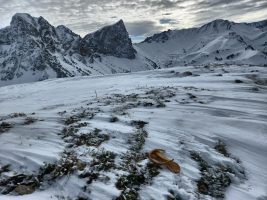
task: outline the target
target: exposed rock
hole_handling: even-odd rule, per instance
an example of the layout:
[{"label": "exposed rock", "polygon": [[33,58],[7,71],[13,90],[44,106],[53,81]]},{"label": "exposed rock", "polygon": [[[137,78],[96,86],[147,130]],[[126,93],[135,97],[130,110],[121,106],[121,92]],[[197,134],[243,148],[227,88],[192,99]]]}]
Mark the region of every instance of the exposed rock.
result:
[{"label": "exposed rock", "polygon": [[122,20],[113,25],[107,26],[91,34],[86,35],[82,41],[80,46],[81,54],[84,55],[90,56],[95,53],[98,53],[121,58],[126,58],[133,59],[135,58],[135,54],[136,52],[132,45],[132,43],[128,33]]},{"label": "exposed rock", "polygon": [[33,193],[34,192],[34,188],[30,186],[22,185],[18,185],[15,189],[14,191],[20,195],[24,195]]}]

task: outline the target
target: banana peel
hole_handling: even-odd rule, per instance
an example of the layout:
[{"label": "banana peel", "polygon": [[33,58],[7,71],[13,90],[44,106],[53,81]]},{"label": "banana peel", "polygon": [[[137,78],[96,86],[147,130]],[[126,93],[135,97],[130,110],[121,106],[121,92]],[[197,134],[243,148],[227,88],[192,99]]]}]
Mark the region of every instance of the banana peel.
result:
[{"label": "banana peel", "polygon": [[150,152],[149,151],[148,157],[150,161],[158,165],[162,165],[167,167],[171,172],[175,173],[179,173],[181,169],[179,165],[175,162],[174,163],[174,159],[170,159],[165,156],[164,154],[165,150],[161,149],[155,149]]}]

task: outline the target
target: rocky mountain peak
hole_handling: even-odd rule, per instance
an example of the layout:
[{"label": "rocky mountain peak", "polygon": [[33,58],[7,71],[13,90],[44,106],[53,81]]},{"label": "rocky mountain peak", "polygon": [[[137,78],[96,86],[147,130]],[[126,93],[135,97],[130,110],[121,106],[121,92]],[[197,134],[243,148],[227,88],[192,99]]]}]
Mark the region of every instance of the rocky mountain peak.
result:
[{"label": "rocky mountain peak", "polygon": [[33,17],[29,14],[25,13],[15,13],[17,14],[13,15],[11,22],[11,25],[19,25],[21,23],[25,23],[30,24],[35,26],[37,25],[36,21],[37,23],[37,18]]},{"label": "rocky mountain peak", "polygon": [[30,34],[28,35],[36,35],[38,24],[38,18],[32,17],[31,15],[24,13],[18,13],[13,16],[11,21],[10,26],[13,31],[11,31],[15,34],[20,35]]},{"label": "rocky mountain peak", "polygon": [[199,29],[200,31],[201,32],[206,31],[219,32],[227,30],[230,30],[234,24],[234,22],[231,22],[227,20],[221,19],[217,19],[213,21],[204,25]]},{"label": "rocky mountain peak", "polygon": [[256,22],[248,23],[248,25],[261,29],[262,31],[266,31],[267,29],[267,19],[262,21]]},{"label": "rocky mountain peak", "polygon": [[153,36],[149,37],[148,37],[141,43],[150,43],[155,42],[160,43],[164,43],[169,40],[171,32],[173,31],[171,30],[167,30],[169,31],[164,31],[160,33],[154,34]]},{"label": "rocky mountain peak", "polygon": [[133,59],[135,58],[135,54],[136,52],[132,45],[132,42],[127,31],[123,21],[121,20],[116,23],[112,25],[107,26],[93,33],[86,35],[83,39],[81,45],[81,53],[84,55],[89,55],[89,56],[94,52],[111,56],[116,56],[114,57]]}]

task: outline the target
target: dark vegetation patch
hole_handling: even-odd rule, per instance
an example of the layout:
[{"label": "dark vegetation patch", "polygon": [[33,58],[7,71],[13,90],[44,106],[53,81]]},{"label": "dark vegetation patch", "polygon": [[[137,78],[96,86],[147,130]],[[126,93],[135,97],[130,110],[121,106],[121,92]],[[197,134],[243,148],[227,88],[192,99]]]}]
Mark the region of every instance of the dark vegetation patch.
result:
[{"label": "dark vegetation patch", "polygon": [[130,145],[129,149],[122,157],[122,162],[119,168],[127,172],[127,174],[123,175],[117,180],[116,187],[120,190],[122,190],[121,195],[115,199],[118,200],[126,200],[124,199],[135,200],[140,199],[138,193],[140,189],[141,185],[150,183],[153,177],[157,176],[159,173],[159,166],[153,164],[149,162],[143,167],[137,164],[141,161],[147,158],[147,154],[141,151],[145,143],[145,139],[147,138],[148,134],[144,129],[147,122],[141,121],[134,121],[133,120],[131,124],[137,128],[137,130],[130,138],[128,142]]},{"label": "dark vegetation patch", "polygon": [[116,184],[116,186],[119,190],[123,190],[120,196],[115,199],[117,200],[126,200],[124,199],[135,200],[140,199],[138,193],[139,189],[140,191],[140,186],[146,184],[150,184],[153,178],[159,174],[159,166],[155,165],[152,163],[148,163],[145,168],[140,170],[141,169],[131,171],[128,175],[124,175],[119,178]]},{"label": "dark vegetation patch", "polygon": [[64,176],[69,175],[76,170],[83,170],[86,165],[81,161],[77,158],[73,152],[63,152],[61,159],[57,163],[53,164],[46,164],[42,167],[40,169],[38,173],[29,175],[24,174],[20,174],[3,179],[0,180],[0,190],[3,195],[9,194],[16,194],[21,195],[33,193],[34,191],[42,186],[51,184],[57,179]]},{"label": "dark vegetation patch", "polygon": [[135,128],[140,129],[144,128],[145,125],[149,123],[144,121],[138,120],[133,120],[131,123],[131,125],[137,127]]},{"label": "dark vegetation patch", "polygon": [[37,121],[37,119],[32,117],[26,117],[24,123],[24,125],[29,125]]},{"label": "dark vegetation patch", "polygon": [[79,134],[79,135],[74,134],[71,138],[66,140],[66,141],[75,145],[76,146],[86,145],[87,146],[92,146],[96,147],[100,146],[101,143],[110,139],[109,135],[105,134],[100,134],[101,130],[97,129],[94,129],[92,132]]},{"label": "dark vegetation patch", "polygon": [[12,118],[24,117],[28,116],[24,113],[20,112],[21,113],[13,113],[9,115],[11,119]]},{"label": "dark vegetation patch", "polygon": [[180,196],[180,195],[175,192],[176,191],[170,190],[169,191],[170,194],[167,195],[167,200],[183,200]]},{"label": "dark vegetation patch", "polygon": [[187,93],[187,94],[189,97],[189,99],[196,99],[197,97],[191,93]]},{"label": "dark vegetation patch", "polygon": [[65,151],[62,155],[61,159],[56,163],[54,164],[47,164],[41,168],[38,177],[38,179],[41,180],[48,182],[52,181],[56,179],[64,176],[69,175],[75,171],[75,170],[82,171],[86,166],[87,165],[80,160],[79,160],[73,152],[67,152]]},{"label": "dark vegetation patch", "polygon": [[85,127],[89,124],[86,122],[81,122],[83,123],[79,123],[74,125],[68,126],[63,128],[61,132],[62,138],[65,138],[70,136],[74,136],[74,134],[78,132],[80,128]]},{"label": "dark vegetation patch", "polygon": [[10,166],[8,163],[7,165],[1,166],[0,169],[0,175],[5,172],[9,172],[10,170]]},{"label": "dark vegetation patch", "polygon": [[64,125],[69,125],[77,122],[81,120],[81,119],[75,116],[71,116],[67,118],[64,123],[66,124]]},{"label": "dark vegetation patch", "polygon": [[146,91],[142,94],[138,94],[134,93],[126,95],[118,94],[114,94],[110,96],[100,99],[99,102],[101,104],[114,106],[113,111],[115,113],[119,115],[123,115],[127,114],[126,110],[127,110],[138,107],[154,107],[159,108],[164,107],[166,106],[164,102],[168,102],[170,98],[175,96],[175,91],[176,89],[172,87],[168,87],[156,88],[152,87],[152,89],[146,89]]},{"label": "dark vegetation patch", "polygon": [[28,194],[33,192],[35,188],[39,186],[40,185],[38,180],[32,175],[29,175],[20,174],[0,180],[0,188],[1,194],[5,194],[4,195],[8,194],[12,192],[18,187],[20,187],[20,188],[17,189],[22,189],[21,187],[24,187],[25,191],[25,192],[17,190],[17,192],[21,192],[21,195],[28,193]]},{"label": "dark vegetation patch", "polygon": [[231,156],[230,155],[227,150],[226,145],[220,140],[216,143],[215,148],[215,150],[227,157]]},{"label": "dark vegetation patch", "polygon": [[[224,198],[224,194],[227,188],[228,187],[229,187],[232,182],[232,177],[242,178],[241,179],[245,178],[245,173],[243,169],[237,160],[237,159],[232,160],[234,161],[233,165],[214,164],[210,164],[200,156],[200,154],[196,152],[191,152],[191,158],[197,162],[200,168],[201,173],[201,177],[197,182],[197,184],[198,192],[205,195],[208,195],[215,198]],[[231,156],[230,155],[227,150],[225,145],[222,141],[218,141],[218,142],[215,147],[216,150],[223,155],[227,157]]]},{"label": "dark vegetation patch", "polygon": [[11,123],[6,122],[2,122],[0,125],[0,133],[3,133],[7,131],[13,127]]},{"label": "dark vegetation patch", "polygon": [[[105,173],[105,172],[109,171],[115,168],[116,168],[115,163],[115,159],[116,155],[113,152],[102,150],[92,152],[91,155],[93,158],[93,159],[88,165],[89,168],[88,168],[82,172],[79,176],[79,178],[84,179],[86,179],[86,183],[89,184],[86,186],[84,186],[84,192],[89,192],[87,186],[90,184],[94,181],[98,179],[102,172],[102,177]],[[110,180],[109,179],[106,175],[106,180]]]},{"label": "dark vegetation patch", "polygon": [[[100,112],[100,109],[98,108],[92,108],[88,107],[88,108],[81,107],[76,109],[75,109],[71,112],[75,114],[73,114],[65,119],[64,124],[66,125],[70,125],[78,122],[85,118],[90,120],[91,119],[96,115],[96,113]],[[64,116],[64,113],[63,114]]]},{"label": "dark vegetation patch", "polygon": [[250,74],[246,76],[247,78],[252,80],[255,84],[260,85],[266,86],[267,84],[267,79],[265,78],[260,78],[259,75],[255,74]]},{"label": "dark vegetation patch", "polygon": [[27,115],[24,113],[12,113],[6,116],[1,117],[0,120],[1,121],[14,118],[22,117],[26,117]]},{"label": "dark vegetation patch", "polygon": [[115,168],[115,157],[116,157],[115,153],[108,151],[106,151],[102,149],[103,150],[101,150],[97,152],[93,152],[92,155],[94,158],[90,165],[95,171],[108,171],[113,168]]},{"label": "dark vegetation patch", "polygon": [[197,182],[197,184],[198,192],[205,195],[208,195],[215,198],[224,198],[224,194],[227,187],[231,185],[231,180],[229,174],[221,169],[210,166],[199,154],[195,152],[191,152],[191,158],[194,160],[199,164],[201,173],[201,177]]}]

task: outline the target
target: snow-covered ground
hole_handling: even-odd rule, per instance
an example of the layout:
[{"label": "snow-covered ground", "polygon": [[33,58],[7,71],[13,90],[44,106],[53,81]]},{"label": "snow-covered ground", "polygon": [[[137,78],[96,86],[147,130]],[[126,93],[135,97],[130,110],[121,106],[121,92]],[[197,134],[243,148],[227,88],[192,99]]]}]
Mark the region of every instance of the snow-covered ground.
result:
[{"label": "snow-covered ground", "polygon": [[[194,66],[125,74],[57,79],[33,83],[0,87],[0,194],[0,200],[63,199],[127,199],[139,197],[141,199],[208,199],[221,198],[225,193],[225,199],[260,200],[267,199],[267,94],[266,90],[267,68],[246,66],[219,66],[201,67]],[[167,156],[174,159],[181,167],[181,172],[177,174],[150,164],[145,153],[157,148],[165,149]],[[29,195],[17,195],[30,190]]]}]

